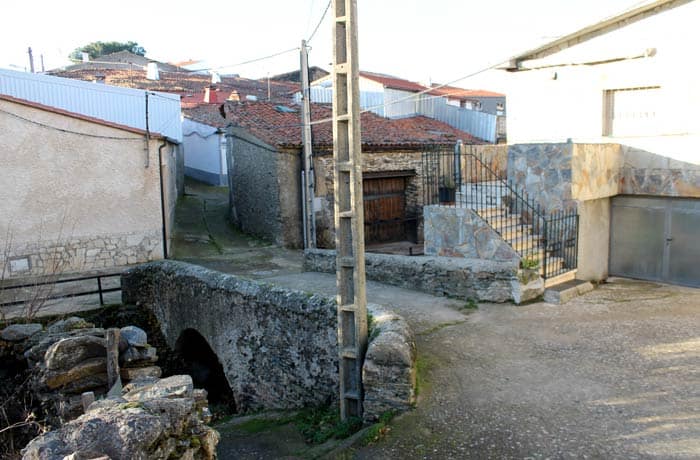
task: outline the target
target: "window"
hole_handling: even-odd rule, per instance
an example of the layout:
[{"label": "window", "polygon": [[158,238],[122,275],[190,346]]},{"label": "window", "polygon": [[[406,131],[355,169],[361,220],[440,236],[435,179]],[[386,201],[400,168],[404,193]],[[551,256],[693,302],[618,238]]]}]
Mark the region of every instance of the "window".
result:
[{"label": "window", "polygon": [[653,87],[645,87],[624,89],[604,90],[604,97],[603,136],[634,136],[660,134],[660,112],[662,100],[660,86]]}]

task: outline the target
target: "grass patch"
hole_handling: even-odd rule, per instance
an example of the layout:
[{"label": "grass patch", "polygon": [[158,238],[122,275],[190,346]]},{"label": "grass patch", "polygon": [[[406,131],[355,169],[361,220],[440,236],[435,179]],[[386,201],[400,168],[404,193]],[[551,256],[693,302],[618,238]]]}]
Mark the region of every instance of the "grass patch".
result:
[{"label": "grass patch", "polygon": [[364,436],[363,441],[363,445],[367,445],[378,441],[384,437],[390,430],[389,423],[393,418],[396,414],[392,411],[387,411],[380,416],[379,421],[370,427],[367,432]]},{"label": "grass patch", "polygon": [[344,439],[356,432],[362,427],[362,420],[357,417],[352,417],[344,421],[341,421],[338,407],[325,407],[304,409],[297,417],[294,423],[303,436],[305,441],[310,444],[320,444],[330,439]]},{"label": "grass patch", "polygon": [[428,358],[424,355],[418,355],[416,361],[416,382],[415,393],[416,397],[429,387],[427,375],[432,366],[432,364]]},{"label": "grass patch", "polygon": [[244,431],[249,434],[253,434],[263,432],[275,427],[287,424],[294,420],[293,416],[288,418],[269,419],[262,418],[252,419],[237,426],[237,429]]},{"label": "grass patch", "polygon": [[461,309],[464,310],[474,310],[479,308],[477,303],[475,299],[469,298]]},{"label": "grass patch", "polygon": [[467,321],[463,320],[457,320],[459,321],[455,321],[443,323],[436,325],[431,328],[417,333],[417,335],[429,335],[440,330],[444,328],[461,324]]}]

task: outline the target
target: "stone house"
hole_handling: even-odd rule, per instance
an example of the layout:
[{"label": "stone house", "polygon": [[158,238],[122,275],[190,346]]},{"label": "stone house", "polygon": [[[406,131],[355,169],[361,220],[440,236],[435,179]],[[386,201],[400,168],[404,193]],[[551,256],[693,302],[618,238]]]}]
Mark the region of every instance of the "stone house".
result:
[{"label": "stone house", "polygon": [[150,118],[151,126],[161,127],[162,131],[142,129],[130,116],[138,111],[138,122],[145,123],[144,108],[132,102],[145,100],[145,91],[113,88],[41,75],[4,71],[0,72],[0,158],[3,186],[0,190],[0,265],[3,278],[10,278],[90,271],[160,259],[166,256],[172,227],[178,180],[177,149],[181,135],[179,119],[179,98],[151,93],[152,98],[160,97],[160,102],[153,104]]},{"label": "stone house", "polygon": [[[263,102],[228,102],[221,107],[201,106],[188,110],[187,116],[198,122],[228,130],[229,183],[232,221],[243,230],[288,247],[302,247],[302,195],[301,173],[303,164],[299,107]],[[363,184],[365,192],[365,228],[367,244],[394,241],[422,241],[422,210],[424,195],[422,152],[437,146],[451,148],[458,139],[468,144],[480,142],[467,134],[438,121],[421,116],[392,120],[365,112],[362,116]],[[315,189],[314,204],[318,247],[334,246],[332,155],[332,124],[323,122],[312,126]],[[325,120],[331,118],[331,107],[312,103],[312,120]]]},{"label": "stone house", "polygon": [[504,67],[507,77],[504,88],[508,98],[508,128],[507,177],[547,211],[575,210],[579,213],[578,264],[577,278],[600,281],[614,275],[700,286],[700,247],[697,243],[697,230],[700,226],[700,123],[695,113],[700,106],[700,81],[688,66],[687,43],[700,43],[700,32],[696,24],[700,11],[700,2],[681,0],[659,0],[649,2],[518,55]]}]

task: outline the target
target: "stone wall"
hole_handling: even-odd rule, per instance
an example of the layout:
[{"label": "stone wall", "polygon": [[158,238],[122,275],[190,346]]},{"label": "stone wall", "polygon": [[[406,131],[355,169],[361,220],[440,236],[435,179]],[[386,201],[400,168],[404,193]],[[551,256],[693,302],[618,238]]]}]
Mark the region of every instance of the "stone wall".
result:
[{"label": "stone wall", "polygon": [[508,261],[517,266],[520,260],[519,254],[514,250],[475,212],[470,209],[447,206],[434,205],[424,207],[425,249],[425,255],[430,256],[457,257],[489,260]]},{"label": "stone wall", "polygon": [[544,207],[547,212],[572,209],[576,205],[572,193],[572,169],[573,143],[552,143],[550,144],[520,144],[510,145],[508,149],[508,177],[519,190],[525,190],[531,198]]},{"label": "stone wall", "polygon": [[118,234],[95,237],[67,238],[56,241],[36,241],[11,248],[10,255],[7,261],[0,252],[0,267],[6,265],[5,278],[14,278],[32,276],[51,276],[73,272],[97,270],[152,261],[162,257],[162,233],[154,230],[148,233]]},{"label": "stone wall", "polygon": [[700,198],[700,165],[679,161],[632,147],[621,146],[622,162],[620,186],[620,193],[628,195],[644,195],[678,197],[689,197]]},{"label": "stone wall", "polygon": [[232,150],[232,158],[226,158],[231,168],[229,179],[230,192],[233,200],[230,204],[232,221],[243,231],[274,242],[278,244],[284,244],[282,237],[282,226],[280,212],[280,191],[277,176],[278,170],[277,166],[278,152],[274,149],[246,135],[242,131],[229,138],[233,143]]},{"label": "stone wall", "polygon": [[137,303],[153,312],[171,349],[175,349],[177,341],[185,330],[193,329],[206,339],[221,363],[239,409],[244,412],[253,410],[298,408],[304,405],[319,405],[337,397],[338,379],[337,359],[336,310],[334,301],[320,296],[276,288],[180,262],[164,261],[142,265],[130,270],[122,276],[122,293],[124,303]]},{"label": "stone wall", "polygon": [[405,320],[400,316],[378,306],[369,304],[368,309],[371,315],[371,321],[369,325],[370,340],[363,365],[362,374],[364,395],[363,406],[363,418],[369,422],[375,421],[386,411],[401,412],[410,409],[415,401],[416,375],[416,346],[412,331]]},{"label": "stone wall", "polygon": [[[398,171],[405,171],[415,173],[406,178],[406,215],[411,216],[421,216],[424,199],[423,169],[422,152],[418,151],[398,151],[375,151],[363,152],[363,172]],[[325,248],[335,248],[333,180],[333,156],[327,152],[314,158],[317,203],[320,204],[316,214],[317,246]],[[418,222],[417,235],[419,242],[423,237],[422,222]]]},{"label": "stone wall", "polygon": [[619,193],[621,176],[622,160],[621,146],[617,144],[578,144],[573,144],[573,151],[571,167],[572,172],[571,179],[571,194],[574,199],[580,201],[593,200],[615,196]]},{"label": "stone wall", "polygon": [[[541,278],[533,279],[530,274],[518,269],[517,264],[509,262],[448,257],[406,256],[365,253],[367,279],[399,287],[416,290],[435,295],[494,302],[514,301],[519,303],[534,299],[543,294],[543,284]],[[308,271],[335,273],[336,251],[315,249],[305,251],[304,269]]]}]

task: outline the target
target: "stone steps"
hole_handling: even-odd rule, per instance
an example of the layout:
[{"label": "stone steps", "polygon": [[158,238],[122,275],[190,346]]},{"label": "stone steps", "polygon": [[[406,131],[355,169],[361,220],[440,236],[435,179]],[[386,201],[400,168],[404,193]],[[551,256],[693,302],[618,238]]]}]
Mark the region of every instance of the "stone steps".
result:
[{"label": "stone steps", "polygon": [[573,279],[545,288],[544,301],[548,303],[557,304],[563,304],[574,298],[594,290],[594,286],[589,281],[585,281]]}]

